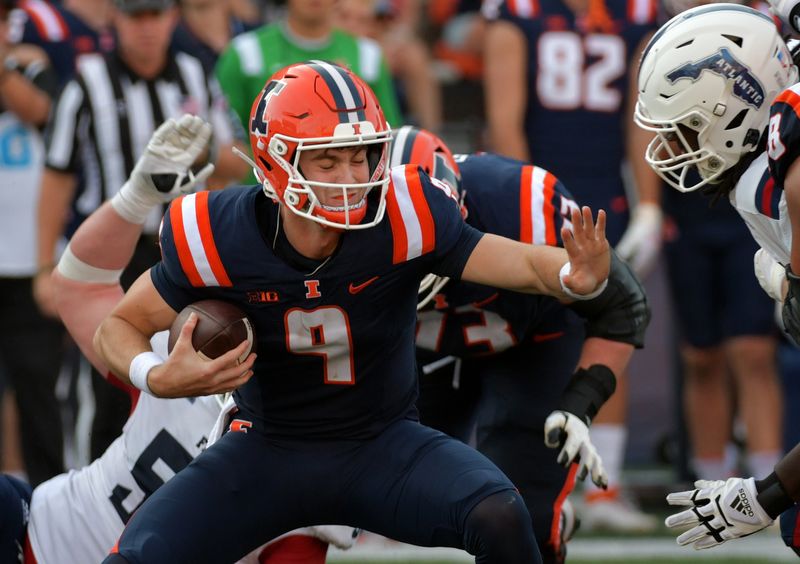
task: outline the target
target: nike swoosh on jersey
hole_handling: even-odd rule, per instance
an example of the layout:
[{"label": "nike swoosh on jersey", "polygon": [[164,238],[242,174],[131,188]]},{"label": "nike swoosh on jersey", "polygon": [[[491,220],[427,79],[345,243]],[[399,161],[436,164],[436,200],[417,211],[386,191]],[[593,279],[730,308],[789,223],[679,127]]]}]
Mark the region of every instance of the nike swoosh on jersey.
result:
[{"label": "nike swoosh on jersey", "polygon": [[353,283],[350,283],[348,288],[349,292],[354,295],[357,294],[363,290],[368,286],[374,282],[379,279],[379,276],[375,276],[362,283],[357,285]]}]

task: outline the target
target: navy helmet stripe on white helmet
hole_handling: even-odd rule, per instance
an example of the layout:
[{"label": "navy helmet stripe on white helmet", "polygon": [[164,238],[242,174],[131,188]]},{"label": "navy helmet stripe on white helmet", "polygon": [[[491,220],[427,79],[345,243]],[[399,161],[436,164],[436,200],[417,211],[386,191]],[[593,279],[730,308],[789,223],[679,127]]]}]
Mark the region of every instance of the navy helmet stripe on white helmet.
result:
[{"label": "navy helmet stripe on white helmet", "polygon": [[354,82],[347,73],[337,66],[320,60],[310,61],[309,66],[316,70],[326,83],[333,97],[341,122],[355,123],[366,120],[363,109],[364,102]]},{"label": "navy helmet stripe on white helmet", "polygon": [[722,11],[728,13],[734,11],[741,11],[753,15],[757,15],[772,23],[772,20],[766,15],[746,6],[736,4],[724,3],[711,3],[694,8],[681,13],[675,16],[666,23],[655,33],[646,46],[642,53],[641,61],[647,56],[651,48],[661,37],[664,33],[676,25],[690,18],[709,13]]}]

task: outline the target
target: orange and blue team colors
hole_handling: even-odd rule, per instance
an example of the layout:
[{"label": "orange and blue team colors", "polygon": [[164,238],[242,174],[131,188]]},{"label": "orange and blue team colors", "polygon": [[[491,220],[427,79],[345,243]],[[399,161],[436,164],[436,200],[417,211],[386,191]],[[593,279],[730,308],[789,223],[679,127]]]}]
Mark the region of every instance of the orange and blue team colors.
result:
[{"label": "orange and blue team colors", "polygon": [[770,109],[770,116],[767,145],[767,151],[769,162],[769,171],[775,186],[770,197],[766,190],[761,190],[760,199],[756,203],[756,207],[765,215],[776,218],[777,203],[784,188],[787,173],[790,167],[800,155],[800,84],[796,84],[783,91],[773,102]]},{"label": "orange and blue team colors", "polygon": [[[163,299],[176,311],[201,298],[223,299],[239,305],[253,321],[259,341],[254,376],[236,392],[237,418],[247,423],[247,432],[228,432],[148,499],[130,520],[117,549],[128,562],[233,562],[266,540],[296,528],[299,523],[347,522],[416,545],[462,547],[476,554],[514,552],[515,562],[542,563],[532,531],[511,527],[489,527],[483,517],[512,512],[514,521],[527,525],[531,519],[512,483],[490,460],[467,445],[419,423],[416,409],[417,387],[414,341],[418,286],[429,271],[457,279],[483,234],[466,224],[452,195],[414,166],[392,168],[389,193],[395,216],[369,229],[343,232],[337,251],[325,260],[312,260],[296,253],[279,227],[279,206],[258,187],[228,189],[207,195],[208,222],[219,261],[233,286],[192,284],[200,265],[191,250],[181,261],[176,224],[197,222],[196,210],[178,201],[166,216],[161,233],[162,261],[151,270],[151,279]],[[255,292],[273,292],[274,300],[251,300]],[[377,202],[370,196],[366,219],[376,214]],[[209,242],[194,241],[207,258]]]},{"label": "orange and blue team colors", "polygon": [[[392,168],[388,196],[389,219],[364,232],[345,232],[338,252],[324,266],[287,263],[279,253],[284,236],[278,236],[273,250],[278,208],[258,187],[188,195],[173,202],[165,218],[161,233],[162,262],[152,269],[152,280],[163,297],[176,311],[205,295],[238,304],[252,318],[259,338],[255,377],[235,394],[242,416],[268,432],[289,436],[299,434],[323,437],[366,436],[393,419],[411,414],[416,393],[413,351],[413,317],[419,280],[431,267],[445,275],[458,277],[481,234],[466,225],[454,200],[414,166]],[[343,394],[325,382],[352,385],[357,393]],[[253,294],[269,291],[276,300],[252,300]],[[323,400],[310,406],[309,397]],[[357,286],[374,278],[364,289]],[[372,371],[378,365],[384,366],[378,373]],[[353,284],[361,291],[348,291]]]},{"label": "orange and blue team colors", "polygon": [[[479,231],[499,235],[528,244],[562,246],[561,227],[569,224],[570,211],[579,207],[564,186],[555,176],[542,168],[497,155],[483,153],[456,157],[461,173],[461,188],[465,194],[466,222]],[[464,357],[499,353],[533,339],[533,334],[558,333],[560,328],[540,328],[549,309],[542,304],[559,304],[552,298],[509,291],[476,284],[454,282],[445,286],[439,299],[435,300],[436,312],[432,315],[422,313],[416,342],[418,346],[435,353]]]},{"label": "orange and blue team colors", "polygon": [[[545,562],[560,562],[563,549],[560,531],[563,502],[574,487],[576,466],[568,469],[556,463],[554,453],[541,442],[543,422],[552,410],[578,362],[584,338],[583,321],[554,298],[508,291],[461,281],[449,281],[433,301],[434,306],[420,312],[417,333],[418,361],[421,366],[432,366],[449,356],[468,359],[460,364],[458,378],[463,392],[453,391],[453,364],[421,378],[421,420],[465,441],[471,440],[474,428],[477,448],[491,458],[516,484],[534,521],[534,531]],[[556,246],[562,244],[560,233],[576,203],[563,184],[553,174],[541,168],[495,154],[457,155],[468,224],[483,232],[496,234],[530,244]],[[480,390],[476,408],[468,398],[475,387]]]},{"label": "orange and blue team colors", "polygon": [[13,42],[37,45],[45,51],[51,64],[57,75],[61,88],[74,75],[76,60],[80,55],[99,52],[109,53],[113,50],[115,42],[112,34],[107,31],[99,33],[71,11],[65,8],[58,2],[49,2],[45,0],[23,0],[19,5],[20,11],[11,19],[9,36]]},{"label": "orange and blue team colors", "polygon": [[626,157],[626,124],[630,121],[628,99],[630,80],[634,79],[639,45],[656,28],[656,0],[591,0],[586,17],[577,17],[563,0],[491,0],[484,4],[483,11],[488,19],[509,22],[523,35],[526,45],[526,65],[524,133],[531,161],[556,175],[584,205],[607,212],[607,237],[613,246],[620,239],[628,221],[627,199],[620,165]]},{"label": "orange and blue team colors", "polygon": [[173,230],[175,246],[183,270],[193,287],[210,286],[233,286],[220,259],[212,232],[208,207],[209,192],[200,192],[176,199],[170,208],[170,223]]}]

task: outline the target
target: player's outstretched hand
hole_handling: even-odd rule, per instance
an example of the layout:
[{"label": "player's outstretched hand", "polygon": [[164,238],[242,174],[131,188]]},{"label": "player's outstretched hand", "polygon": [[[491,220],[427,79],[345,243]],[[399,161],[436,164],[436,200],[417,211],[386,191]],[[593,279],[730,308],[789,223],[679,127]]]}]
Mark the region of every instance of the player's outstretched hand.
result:
[{"label": "player's outstretched hand", "polygon": [[782,303],[784,300],[784,295],[788,288],[788,283],[785,272],[785,268],[767,251],[763,248],[759,248],[754,255],[754,270],[757,280],[764,291],[774,300]]},{"label": "player's outstretched hand", "polygon": [[241,364],[236,361],[247,349],[249,345],[246,340],[236,347],[216,359],[208,360],[198,355],[192,345],[192,334],[199,318],[193,312],[187,320],[173,349],[166,361],[151,370],[148,377],[148,385],[155,396],[168,398],[201,396],[224,393],[234,390],[248,381],[253,374],[252,369],[256,356],[253,352]]},{"label": "player's outstretched hand", "polygon": [[788,286],[781,312],[784,328],[786,332],[796,344],[800,343],[800,277],[793,272],[790,265],[787,265],[785,271]]},{"label": "player's outstretched hand", "polygon": [[677,544],[684,546],[691,544],[698,550],[714,547],[726,541],[752,534],[772,524],[773,519],[768,516],[758,502],[754,478],[731,478],[726,481],[712,481],[700,480],[696,481],[694,490],[671,493],[666,498],[670,505],[685,506],[689,508],[667,517],[664,523],[669,527],[692,527],[677,537]]},{"label": "player's outstretched hand", "polygon": [[610,270],[610,247],[605,235],[606,215],[604,210],[599,210],[596,224],[593,220],[592,212],[589,207],[584,206],[582,210],[572,209],[571,213],[572,229],[566,226],[562,228],[562,239],[570,260],[571,268],[570,273],[562,277],[563,285],[577,295],[589,295],[606,280]]},{"label": "player's outstretched hand", "polygon": [[561,448],[556,461],[566,467],[573,463],[579,463],[578,479],[583,480],[589,473],[594,484],[605,489],[608,484],[608,478],[600,456],[590,439],[588,426],[579,418],[573,414],[562,410],[555,410],[547,417],[544,428],[545,436],[545,445],[550,448]]},{"label": "player's outstretched hand", "polygon": [[151,209],[156,205],[168,202],[184,193],[191,193],[213,173],[215,165],[208,163],[196,173],[190,168],[207,149],[211,137],[212,127],[200,117],[186,114],[178,119],[170,119],[165,122],[153,133],[142,155],[137,162],[128,180],[112,200],[112,205],[122,217],[133,223],[143,223]]}]

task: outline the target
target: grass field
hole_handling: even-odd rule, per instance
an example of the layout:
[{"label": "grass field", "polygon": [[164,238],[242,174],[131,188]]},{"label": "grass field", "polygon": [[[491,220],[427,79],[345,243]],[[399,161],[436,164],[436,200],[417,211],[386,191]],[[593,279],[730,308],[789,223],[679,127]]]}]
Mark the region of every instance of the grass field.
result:
[{"label": "grass field", "polygon": [[[783,562],[799,563],[797,556],[784,546],[776,531],[772,530],[754,536],[728,543],[715,549],[700,551],[678,546],[672,537],[665,536],[645,537],[603,537],[597,536],[577,538],[569,543],[568,564],[681,564],[695,562],[706,564],[767,564]],[[383,564],[387,563],[430,564],[448,564],[473,562],[473,558],[464,552],[452,549],[426,549],[393,543],[382,544],[373,542],[360,544],[349,551],[330,550],[328,562],[340,564]]]},{"label": "grass field", "polygon": [[[681,564],[694,561],[679,558],[655,559],[636,559],[614,558],[616,559],[600,560],[567,559],[569,564],[677,564]],[[397,560],[334,560],[340,564],[385,564],[388,562],[400,563],[405,562],[416,564],[452,564],[454,560],[415,560],[411,561]],[[751,558],[704,558],[698,561],[707,564],[745,564],[768,563],[772,561],[768,560],[755,560]]]}]

